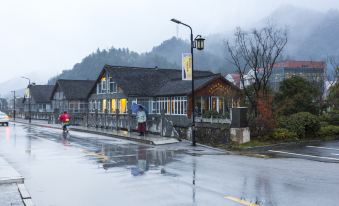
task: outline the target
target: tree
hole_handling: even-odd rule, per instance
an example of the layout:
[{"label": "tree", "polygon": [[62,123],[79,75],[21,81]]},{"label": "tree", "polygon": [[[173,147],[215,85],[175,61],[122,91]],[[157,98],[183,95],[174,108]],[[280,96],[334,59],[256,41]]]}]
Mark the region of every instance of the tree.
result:
[{"label": "tree", "polygon": [[319,94],[319,90],[313,85],[309,82],[301,77],[295,76],[281,82],[280,86],[279,91],[275,96],[274,101],[274,110],[277,115],[285,115],[287,116],[295,113],[302,112],[309,112],[313,114],[318,114],[319,108],[316,103]]},{"label": "tree", "polygon": [[[256,117],[260,115],[263,116],[262,112],[258,109],[258,101],[265,102],[264,104],[260,103],[260,105],[266,105],[267,108],[271,108],[268,84],[272,71],[274,65],[281,53],[287,42],[287,34],[286,30],[276,28],[270,24],[260,29],[254,29],[250,32],[246,32],[237,27],[235,34],[235,41],[231,44],[229,40],[226,42],[228,51],[229,51],[231,57],[230,62],[236,67],[237,71],[240,75],[240,79],[246,96],[250,103],[255,116]],[[249,89],[245,87],[245,82],[244,77],[250,69],[253,71],[254,84],[252,88],[254,95],[251,95]]]},{"label": "tree", "polygon": [[329,90],[329,93],[327,101],[330,107],[333,109],[339,110],[339,84],[337,81],[337,83],[331,86]]}]

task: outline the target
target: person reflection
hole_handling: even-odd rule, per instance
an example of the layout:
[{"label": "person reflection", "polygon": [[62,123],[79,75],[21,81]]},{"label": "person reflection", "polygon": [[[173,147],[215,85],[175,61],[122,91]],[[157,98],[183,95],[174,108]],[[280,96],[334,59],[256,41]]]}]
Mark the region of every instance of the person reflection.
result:
[{"label": "person reflection", "polygon": [[146,150],[145,146],[139,145],[138,147],[137,160],[137,164],[136,166],[131,168],[131,173],[133,176],[137,176],[142,175],[148,170],[147,161],[147,157]]}]

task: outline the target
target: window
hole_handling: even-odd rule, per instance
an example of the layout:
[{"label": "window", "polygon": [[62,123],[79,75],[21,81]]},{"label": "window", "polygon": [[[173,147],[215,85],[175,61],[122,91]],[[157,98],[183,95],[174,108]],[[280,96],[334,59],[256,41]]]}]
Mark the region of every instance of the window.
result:
[{"label": "window", "polygon": [[100,82],[98,83],[97,84],[97,94],[103,94],[107,92],[107,84],[106,77],[102,77]]},{"label": "window", "polygon": [[97,107],[96,107],[98,110],[98,112],[102,112],[102,111],[101,108],[102,110],[101,105],[102,105],[101,102],[103,100],[98,100],[97,103]]},{"label": "window", "polygon": [[102,112],[105,112],[106,110],[106,99],[102,99]]},{"label": "window", "polygon": [[86,112],[87,107],[88,105],[86,103],[80,102],[79,105],[80,112]]},{"label": "window", "polygon": [[107,82],[105,77],[104,76],[101,80],[101,91],[102,89],[101,93],[106,93],[107,87]]},{"label": "window", "polygon": [[161,114],[161,111],[165,110],[165,114],[182,115],[186,115],[187,113],[187,97],[170,97],[172,98],[164,97],[158,97],[156,101],[156,106],[155,110],[157,114]]},{"label": "window", "polygon": [[111,99],[111,112],[114,113],[116,112],[116,107],[117,109],[116,104],[116,99]]},{"label": "window", "polygon": [[119,108],[119,112],[122,113],[126,113],[127,111],[127,99],[120,99],[119,105],[120,107]]},{"label": "window", "polygon": [[117,86],[116,82],[112,81],[114,80],[110,78],[109,85],[109,93],[117,93]]},{"label": "window", "polygon": [[187,109],[187,97],[171,97],[172,106],[171,109],[171,114],[178,115],[185,115],[187,110],[186,107]]}]

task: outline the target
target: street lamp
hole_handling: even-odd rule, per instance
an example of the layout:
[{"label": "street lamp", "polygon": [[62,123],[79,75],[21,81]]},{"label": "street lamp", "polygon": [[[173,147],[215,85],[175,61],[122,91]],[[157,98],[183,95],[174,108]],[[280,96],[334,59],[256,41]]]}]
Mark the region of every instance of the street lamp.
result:
[{"label": "street lamp", "polygon": [[192,146],[196,146],[195,131],[195,104],[194,85],[194,67],[193,49],[196,48],[199,50],[203,50],[204,46],[204,41],[205,39],[200,36],[202,35],[198,35],[193,41],[193,32],[191,26],[188,25],[178,20],[173,18],[171,21],[177,24],[180,24],[185,26],[189,28],[191,33],[190,35],[191,47],[191,53],[192,77],[192,89],[191,87],[192,93]]},{"label": "street lamp", "polygon": [[30,90],[31,82],[29,78],[22,76],[21,78],[27,79],[29,82],[28,87],[29,91],[28,100],[29,104],[28,102],[29,106],[29,123],[31,123],[31,103]]},{"label": "street lamp", "polygon": [[13,119],[15,122],[16,114],[15,101],[16,97],[15,94],[15,90],[14,90],[10,92],[13,92],[14,96],[13,97]]}]

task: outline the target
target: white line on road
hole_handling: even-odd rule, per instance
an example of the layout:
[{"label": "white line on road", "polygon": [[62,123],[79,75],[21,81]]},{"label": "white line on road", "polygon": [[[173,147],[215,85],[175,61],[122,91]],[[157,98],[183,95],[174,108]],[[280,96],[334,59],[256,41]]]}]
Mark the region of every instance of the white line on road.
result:
[{"label": "white line on road", "polygon": [[331,153],[332,155],[339,156],[339,154],[337,153]]},{"label": "white line on road", "polygon": [[339,149],[337,148],[321,147],[315,146],[307,146],[305,147],[314,148],[324,149],[331,150],[335,150],[339,151]]},{"label": "white line on road", "polygon": [[293,153],[281,151],[272,150],[268,150],[268,151],[276,153],[286,154],[298,156],[309,157],[322,159],[333,160],[339,161],[339,158],[325,157],[319,156],[309,155],[303,154]]}]

